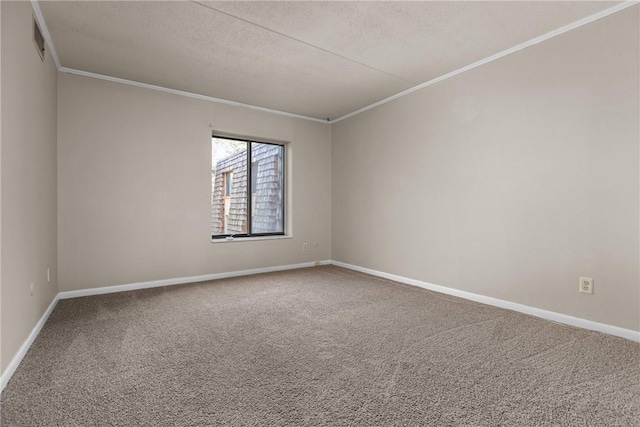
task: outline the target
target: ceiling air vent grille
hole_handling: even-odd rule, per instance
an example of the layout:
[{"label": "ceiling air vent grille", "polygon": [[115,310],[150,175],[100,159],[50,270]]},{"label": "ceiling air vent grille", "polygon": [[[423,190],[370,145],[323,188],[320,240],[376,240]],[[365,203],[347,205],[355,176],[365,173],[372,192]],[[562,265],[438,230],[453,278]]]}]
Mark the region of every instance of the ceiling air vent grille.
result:
[{"label": "ceiling air vent grille", "polygon": [[39,55],[42,61],[44,61],[45,43],[44,38],[35,18],[34,16],[33,20],[34,38],[34,42]]}]

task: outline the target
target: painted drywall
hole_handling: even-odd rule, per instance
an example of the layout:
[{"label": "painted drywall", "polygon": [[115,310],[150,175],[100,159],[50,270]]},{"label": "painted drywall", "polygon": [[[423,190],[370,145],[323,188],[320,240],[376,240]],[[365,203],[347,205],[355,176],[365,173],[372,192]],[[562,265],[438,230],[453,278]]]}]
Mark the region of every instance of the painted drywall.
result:
[{"label": "painted drywall", "polygon": [[[2,206],[1,229],[1,339],[2,348],[0,366],[3,372],[58,292],[56,276],[57,239],[56,204],[57,73],[54,62],[47,52],[43,63],[33,42],[32,9],[29,2],[1,2],[1,51],[2,121],[1,192]],[[47,268],[51,268],[51,282],[47,282]],[[34,295],[30,294],[30,283],[34,283]]]},{"label": "painted drywall", "polygon": [[[74,290],[308,262],[330,258],[331,176],[331,132],[330,125],[213,103],[71,74],[60,74],[58,89],[58,179],[59,281],[61,291]],[[211,131],[287,142],[287,190],[289,239],[211,243]],[[304,241],[309,244],[308,250],[302,251]]]},{"label": "painted drywall", "polygon": [[[636,6],[333,125],[332,130],[332,258],[342,262],[629,329],[640,330],[639,223],[639,12]],[[595,278],[595,295],[578,293],[579,276]]]}]

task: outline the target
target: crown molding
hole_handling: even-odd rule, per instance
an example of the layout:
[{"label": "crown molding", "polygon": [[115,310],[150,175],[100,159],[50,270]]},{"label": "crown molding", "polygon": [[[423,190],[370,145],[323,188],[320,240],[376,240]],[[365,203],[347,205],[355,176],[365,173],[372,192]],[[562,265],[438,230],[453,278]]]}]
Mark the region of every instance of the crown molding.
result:
[{"label": "crown molding", "polygon": [[284,116],[307,120],[325,124],[329,123],[328,121],[308,116],[277,110],[267,108],[209,96],[160,86],[99,74],[65,67],[61,67],[58,71],[70,74],[93,78],[147,89],[183,96],[215,103],[250,109]]},{"label": "crown molding", "polygon": [[443,81],[501,58],[524,49],[538,44],[555,37],[623,10],[638,4],[639,0],[631,0],[617,5],[547,33],[483,59],[445,74],[374,103],[362,108],[330,121],[329,123],[333,124],[354,116],[407,95]]},{"label": "crown molding", "polygon": [[486,64],[568,32],[638,4],[640,0],[634,0],[626,1],[557,29],[495,54],[408,89],[332,120],[325,120],[313,117],[253,105],[165,87],[74,69],[61,66],[50,34],[37,0],[31,0],[32,5],[40,28],[46,40],[57,69],[61,72],[114,82],[137,87],[154,90],[226,105],[251,109],[268,113],[317,122],[327,124],[334,124],[402,97]]}]

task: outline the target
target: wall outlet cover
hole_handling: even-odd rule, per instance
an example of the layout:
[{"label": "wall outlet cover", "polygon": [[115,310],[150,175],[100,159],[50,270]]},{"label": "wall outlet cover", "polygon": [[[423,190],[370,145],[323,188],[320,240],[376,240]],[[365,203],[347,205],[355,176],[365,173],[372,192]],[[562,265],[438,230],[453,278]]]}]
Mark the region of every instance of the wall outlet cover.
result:
[{"label": "wall outlet cover", "polygon": [[593,289],[594,285],[593,278],[580,277],[580,286],[579,290],[581,293],[592,294],[593,294]]}]

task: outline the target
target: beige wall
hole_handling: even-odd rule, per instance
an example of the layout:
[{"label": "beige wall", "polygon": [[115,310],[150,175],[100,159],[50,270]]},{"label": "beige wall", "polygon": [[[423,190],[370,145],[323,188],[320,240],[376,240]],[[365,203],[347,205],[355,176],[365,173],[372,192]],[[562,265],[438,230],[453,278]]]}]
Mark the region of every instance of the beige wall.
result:
[{"label": "beige wall", "polygon": [[[56,137],[57,70],[49,54],[42,63],[33,42],[32,9],[29,2],[1,2],[2,99],[2,119],[1,196],[2,200],[1,273],[1,369],[5,369],[57,293],[56,264]],[[51,283],[47,283],[47,268],[51,268]],[[30,283],[34,283],[34,296],[30,295]]]},{"label": "beige wall", "polygon": [[[59,77],[58,119],[58,155],[59,283],[62,291],[300,263],[330,258],[331,129],[329,125],[213,103],[110,82],[61,73]],[[211,130],[289,142],[289,199],[292,239],[221,243],[211,243]],[[310,243],[307,251],[302,250],[303,241]],[[311,242],[319,242],[316,249]]]},{"label": "beige wall", "polygon": [[[639,57],[638,10],[637,6],[333,125],[332,163],[332,258],[343,262],[630,329],[640,330],[639,225]],[[591,296],[578,293],[579,275],[595,278],[595,294]]]}]

